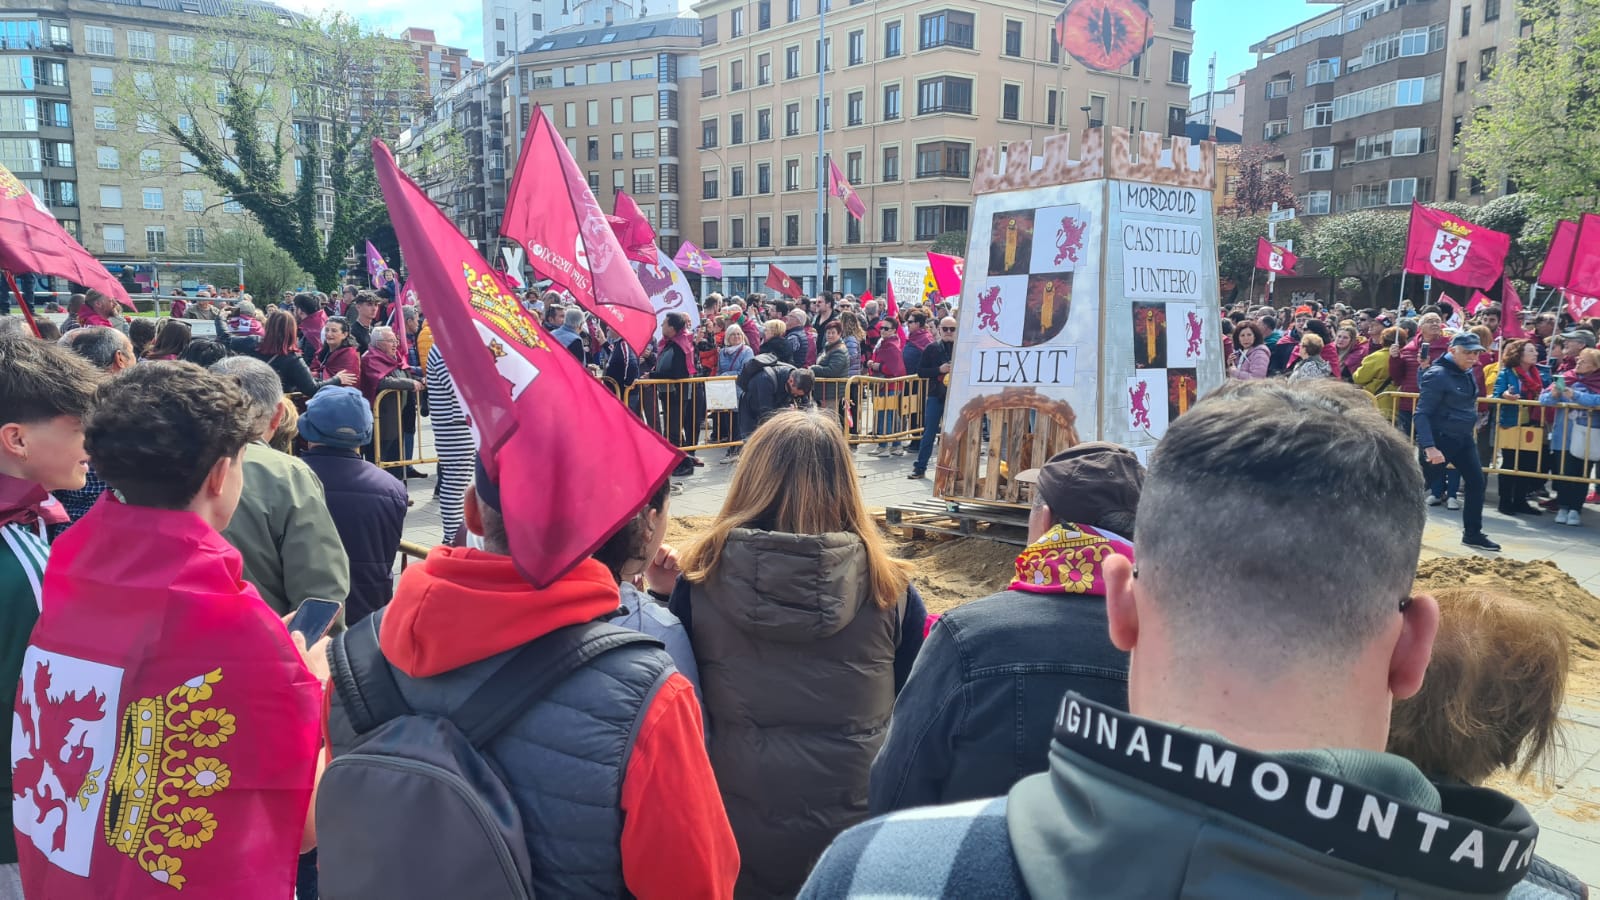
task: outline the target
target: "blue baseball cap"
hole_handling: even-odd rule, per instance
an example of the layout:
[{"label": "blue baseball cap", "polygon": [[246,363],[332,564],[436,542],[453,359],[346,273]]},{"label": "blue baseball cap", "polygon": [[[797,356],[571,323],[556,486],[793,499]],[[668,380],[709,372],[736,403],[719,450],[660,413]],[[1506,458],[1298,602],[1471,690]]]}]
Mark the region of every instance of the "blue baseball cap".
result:
[{"label": "blue baseball cap", "polygon": [[330,385],[319,390],[310,400],[298,423],[299,433],[310,443],[349,449],[359,448],[371,442],[373,430],[372,410],[362,394],[354,388]]},{"label": "blue baseball cap", "polygon": [[1469,332],[1463,332],[1454,336],[1450,342],[1450,348],[1481,352],[1487,349],[1476,334]]}]

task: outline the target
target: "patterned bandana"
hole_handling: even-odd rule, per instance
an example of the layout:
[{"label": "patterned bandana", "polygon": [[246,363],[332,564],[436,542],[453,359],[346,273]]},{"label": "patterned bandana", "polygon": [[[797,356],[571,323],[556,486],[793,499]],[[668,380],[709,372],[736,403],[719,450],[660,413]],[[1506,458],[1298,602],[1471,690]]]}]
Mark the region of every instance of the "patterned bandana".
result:
[{"label": "patterned bandana", "polygon": [[1132,560],[1134,556],[1133,546],[1120,536],[1086,526],[1067,524],[1057,525],[1021,553],[1016,560],[1016,576],[1009,589],[1033,593],[1082,594],[1104,596],[1106,587],[1100,566],[1109,555],[1120,554]]}]

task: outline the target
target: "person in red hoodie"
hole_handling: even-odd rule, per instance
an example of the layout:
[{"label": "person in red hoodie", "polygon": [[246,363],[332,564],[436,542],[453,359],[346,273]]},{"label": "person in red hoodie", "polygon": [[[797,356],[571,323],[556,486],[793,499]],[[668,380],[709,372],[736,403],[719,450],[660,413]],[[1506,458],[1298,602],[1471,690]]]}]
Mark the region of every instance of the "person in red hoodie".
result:
[{"label": "person in red hoodie", "polygon": [[[740,859],[706,751],[701,712],[693,688],[661,646],[634,643],[592,659],[524,711],[482,750],[504,775],[525,827],[534,893],[547,896],[632,896],[642,898],[731,898]],[[424,561],[403,571],[390,604],[364,621],[374,623],[383,660],[396,674],[402,696],[414,711],[447,714],[463,689],[471,693],[523,646],[558,629],[609,618],[622,606],[618,581],[606,564],[588,558],[547,588],[535,588],[516,570],[500,508],[499,488],[480,464],[464,505],[467,531],[482,539],[484,549],[437,547]],[[335,692],[329,717],[335,757],[347,748],[342,694]],[[340,841],[321,828],[324,850]],[[631,743],[609,739],[613,733],[634,736]],[[554,822],[559,835],[535,826]],[[324,871],[337,863],[324,854]]]}]

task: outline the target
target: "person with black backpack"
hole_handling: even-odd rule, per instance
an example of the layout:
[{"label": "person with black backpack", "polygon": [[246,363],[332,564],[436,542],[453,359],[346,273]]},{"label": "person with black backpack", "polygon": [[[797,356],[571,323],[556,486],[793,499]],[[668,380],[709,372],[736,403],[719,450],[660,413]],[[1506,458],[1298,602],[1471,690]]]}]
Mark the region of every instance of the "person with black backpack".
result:
[{"label": "person with black backpack", "polygon": [[[466,528],[483,539],[485,551],[441,547],[402,574],[390,605],[360,622],[329,648],[333,683],[328,732],[333,756],[320,783],[316,809],[321,891],[327,897],[370,898],[693,897],[731,897],[740,864],[737,849],[707,756],[701,712],[692,687],[657,638],[609,622],[622,606],[616,574],[597,558],[587,559],[544,590],[522,578],[512,560],[497,487],[479,464],[465,503]],[[633,547],[640,535],[631,525],[612,537]],[[595,557],[633,556],[606,544]]]}]

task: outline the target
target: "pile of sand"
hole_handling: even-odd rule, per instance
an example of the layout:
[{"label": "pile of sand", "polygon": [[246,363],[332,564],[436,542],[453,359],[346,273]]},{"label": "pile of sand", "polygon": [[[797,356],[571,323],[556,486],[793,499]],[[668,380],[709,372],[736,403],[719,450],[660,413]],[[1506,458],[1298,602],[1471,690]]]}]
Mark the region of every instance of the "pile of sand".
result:
[{"label": "pile of sand", "polygon": [[1417,591],[1467,585],[1487,588],[1525,600],[1552,614],[1565,626],[1571,639],[1575,664],[1600,664],[1600,599],[1591,594],[1551,561],[1524,562],[1512,559],[1471,556],[1429,560],[1418,566]]}]

